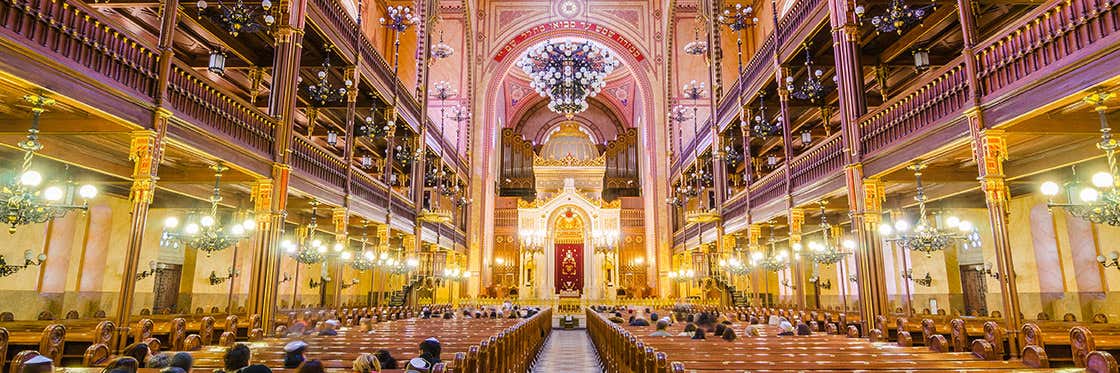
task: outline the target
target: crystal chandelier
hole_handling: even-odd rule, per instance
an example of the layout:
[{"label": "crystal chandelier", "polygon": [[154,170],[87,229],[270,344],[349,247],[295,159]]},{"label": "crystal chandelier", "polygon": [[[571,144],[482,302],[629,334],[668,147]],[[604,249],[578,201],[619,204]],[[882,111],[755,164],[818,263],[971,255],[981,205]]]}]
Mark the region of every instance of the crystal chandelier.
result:
[{"label": "crystal chandelier", "polygon": [[905,220],[900,219],[894,222],[894,226],[885,223],[879,227],[880,234],[890,237],[887,240],[898,244],[901,248],[925,253],[928,258],[933,252],[941,251],[955,243],[961,243],[965,249],[981,246],[979,233],[975,230],[972,223],[953,216],[948,217],[945,221],[947,228],[958,230],[955,232],[938,227],[936,221],[931,223],[927,215],[926,198],[921,178],[922,172],[927,166],[922,163],[916,163],[907,168],[914,172],[916,181],[916,194],[915,199],[919,205],[919,217],[917,223],[913,227]]},{"label": "crystal chandelier", "polygon": [[[289,239],[283,240],[280,245],[286,253],[299,263],[309,265],[325,262],[328,254],[328,246],[320,239],[316,237],[317,233],[317,207],[320,203],[315,200],[310,200],[311,214],[309,223],[306,226],[298,228],[296,242]],[[344,246],[340,243],[336,243],[334,249],[337,252],[343,252]]]},{"label": "crystal chandelier", "polygon": [[[9,233],[14,234],[18,226],[36,223],[42,223],[64,216],[71,211],[88,209],[86,200],[96,197],[98,190],[93,186],[88,184],[77,187],[68,177],[44,182],[43,174],[31,168],[35,153],[44,147],[39,141],[39,120],[46,107],[54,104],[56,100],[40,95],[28,95],[23,98],[32,105],[33,120],[26,139],[16,144],[24,152],[19,170],[8,169],[0,173],[0,199],[6,202],[0,204],[0,216],[5,224],[9,225]],[[75,194],[84,201],[80,204],[75,203]]]},{"label": "crystal chandelier", "polygon": [[1116,155],[1117,149],[1120,149],[1120,143],[1111,136],[1111,127],[1107,120],[1105,101],[1114,97],[1115,93],[1098,91],[1086,97],[1083,101],[1093,106],[1098,115],[1100,126],[1100,141],[1095,145],[1105,153],[1108,170],[1093,174],[1090,179],[1091,186],[1083,186],[1074,167],[1071,178],[1063,184],[1066,191],[1066,203],[1055,203],[1054,199],[1063,189],[1056,182],[1046,181],[1041,186],[1041,192],[1049,198],[1048,207],[1060,207],[1077,217],[1094,223],[1120,226],[1120,191],[1117,187],[1120,179]]},{"label": "crystal chandelier", "polygon": [[724,270],[733,275],[745,275],[751,273],[757,263],[745,263],[736,256],[733,256],[727,259],[720,259],[719,264]]},{"label": "crystal chandelier", "polygon": [[362,272],[371,269],[376,265],[376,260],[377,258],[373,251],[367,250],[368,236],[368,221],[363,221],[362,227],[363,229],[362,236],[360,240],[360,247],[358,251],[360,255],[355,256],[349,264],[355,271]]},{"label": "crystal chandelier", "polygon": [[387,10],[388,18],[382,17],[378,21],[386,27],[396,32],[402,32],[412,25],[420,22],[420,17],[413,14],[410,7],[399,5],[395,7],[390,6]]},{"label": "crystal chandelier", "polygon": [[839,248],[834,242],[835,238],[831,237],[832,226],[828,223],[826,211],[827,202],[822,200],[819,204],[821,216],[821,221],[820,226],[823,236],[823,243],[813,242],[808,243],[810,258],[813,262],[829,266],[842,260],[845,256],[851,253],[845,250],[852,250],[855,246],[855,242],[850,240],[843,240],[841,244],[843,249]]},{"label": "crystal chandelier", "polygon": [[318,107],[322,107],[328,104],[342,101],[353,84],[352,80],[348,79],[344,80],[344,87],[335,89],[329,80],[329,72],[332,67],[331,62],[331,53],[333,48],[329,45],[326,45],[324,53],[325,55],[320,69],[316,74],[318,81],[313,84],[309,84],[304,87],[313,106]]},{"label": "crystal chandelier", "polygon": [[441,28],[439,35],[439,39],[437,43],[431,47],[431,55],[433,59],[439,60],[444,59],[450,57],[454,54],[454,48],[448,44],[444,42],[443,35],[443,31]]},{"label": "crystal chandelier", "polygon": [[607,228],[605,229],[596,229],[592,231],[592,241],[595,253],[609,254],[614,252],[617,246],[619,239],[619,230],[611,228]]},{"label": "crystal chandelier", "polygon": [[806,79],[799,84],[795,84],[795,78],[791,75],[786,76],[786,87],[792,97],[802,101],[806,101],[818,105],[824,105],[826,96],[831,90],[823,84],[821,80],[823,74],[822,70],[813,68],[813,63],[809,44],[805,44],[803,49],[805,50],[805,63],[807,74]]},{"label": "crystal chandelier", "polygon": [[181,224],[180,219],[174,216],[166,218],[165,224],[160,241],[161,247],[178,248],[184,246],[201,250],[208,254],[226,249],[249,237],[256,226],[255,220],[250,217],[241,222],[230,221],[223,225],[218,218],[218,204],[222,201],[220,185],[221,174],[229,168],[219,163],[210,168],[215,172],[215,181],[212,194],[210,198],[210,209],[202,213],[192,213],[185,219],[187,224]]},{"label": "crystal chandelier", "polygon": [[789,267],[790,262],[789,257],[789,252],[786,250],[778,250],[776,241],[773,236],[774,232],[774,227],[770,224],[770,233],[768,239],[769,251],[768,255],[764,255],[760,252],[756,252],[752,254],[752,261],[762,268],[771,272],[775,272],[783,270]]},{"label": "crystal chandelier", "polygon": [[[236,0],[233,5],[229,6],[218,0],[216,8],[217,12],[210,15],[211,20],[218,24],[234,37],[242,33],[254,33],[265,29],[275,23],[275,18],[270,12],[272,4],[270,0],[262,0],[259,8],[249,6],[242,0]],[[209,6],[206,0],[199,0],[196,4],[198,11],[198,18],[202,18]]]},{"label": "crystal chandelier", "polygon": [[[912,8],[902,0],[890,0],[886,8],[881,15],[873,16],[871,22],[877,33],[884,33],[895,32],[899,34],[908,26],[919,23],[936,7],[935,3],[923,6]],[[862,22],[866,12],[866,8],[861,5],[855,7],[854,11],[858,19]]]},{"label": "crystal chandelier", "polygon": [[619,65],[619,61],[613,56],[608,48],[591,41],[576,42],[570,41],[556,42],[549,40],[531,47],[517,63],[531,78],[531,85],[540,96],[550,98],[549,109],[568,118],[587,109],[587,97],[594,97],[606,84],[604,79]]},{"label": "crystal chandelier", "polygon": [[7,277],[29,267],[38,266],[42,265],[45,261],[47,257],[43,252],[36,256],[33,254],[31,250],[26,250],[24,253],[23,264],[8,264],[3,255],[0,255],[0,277]]},{"label": "crystal chandelier", "polygon": [[708,51],[708,45],[707,41],[699,39],[699,27],[700,23],[698,20],[696,27],[694,27],[694,40],[686,43],[683,49],[684,52],[689,55],[698,56],[705,55]]},{"label": "crystal chandelier", "polygon": [[764,93],[759,96],[759,107],[758,111],[752,119],[750,129],[755,136],[766,138],[779,135],[782,130],[780,116],[777,122],[771,122],[768,118],[765,102],[765,95]]}]

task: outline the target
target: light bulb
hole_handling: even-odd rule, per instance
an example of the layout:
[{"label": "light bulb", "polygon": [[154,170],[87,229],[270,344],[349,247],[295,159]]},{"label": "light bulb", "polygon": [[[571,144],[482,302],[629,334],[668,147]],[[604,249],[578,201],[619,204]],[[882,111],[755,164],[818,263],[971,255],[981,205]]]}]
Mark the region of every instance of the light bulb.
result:
[{"label": "light bulb", "polygon": [[327,248],[323,246],[319,246],[317,249],[317,252],[321,254],[326,253],[327,249]]},{"label": "light bulb", "polygon": [[958,226],[961,222],[961,221],[958,217],[954,216],[951,216],[946,219],[946,225],[951,228],[954,228]]},{"label": "light bulb", "polygon": [[319,239],[314,239],[312,242],[312,246],[315,247],[322,247],[322,241]]},{"label": "light bulb", "polygon": [[344,260],[349,260],[352,258],[352,254],[351,253],[347,251],[348,252],[342,252],[340,255],[341,259]]},{"label": "light bulb", "polygon": [[379,256],[379,259],[384,260],[388,258],[388,254],[385,252],[381,252]]},{"label": "light bulb", "polygon": [[882,235],[889,235],[893,233],[893,229],[890,224],[884,223],[882,223],[879,227],[878,232]]},{"label": "light bulb", "polygon": [[1107,172],[1099,172],[1091,176],[1093,177],[1091,179],[1093,185],[1099,188],[1113,187],[1114,183],[1114,180],[1111,174]]},{"label": "light bulb", "polygon": [[44,198],[48,201],[58,201],[62,199],[64,193],[61,187],[55,186],[50,186],[44,190],[43,194]]},{"label": "light bulb", "polygon": [[894,225],[894,229],[900,232],[904,232],[908,230],[909,230],[910,227],[909,223],[903,220],[898,220],[900,221],[896,221]]},{"label": "light bulb", "polygon": [[363,253],[364,258],[368,261],[371,261],[375,259],[373,252],[369,251],[367,251]]},{"label": "light bulb", "polygon": [[42,181],[42,176],[38,171],[31,170],[22,174],[20,178],[20,184],[27,186],[35,186],[39,185]]},{"label": "light bulb", "polygon": [[1080,199],[1085,202],[1094,202],[1098,200],[1099,196],[1099,192],[1095,189],[1091,187],[1085,187],[1079,194]]},{"label": "light bulb", "polygon": [[215,219],[211,216],[206,215],[208,216],[206,216],[201,217],[199,222],[202,226],[207,227],[213,226],[215,223]]},{"label": "light bulb", "polygon": [[239,236],[244,234],[245,232],[244,227],[240,225],[232,225],[230,229],[232,234]]},{"label": "light bulb", "polygon": [[333,246],[333,248],[335,252],[339,252],[343,250],[344,248],[344,246],[340,243],[335,243]]},{"label": "light bulb", "polygon": [[849,239],[847,240],[843,240],[842,242],[842,246],[848,249],[855,249],[856,245],[855,241]]},{"label": "light bulb", "polygon": [[973,229],[973,225],[971,222],[967,221],[961,221],[959,224],[959,229],[964,232],[971,232]]},{"label": "light bulb", "polygon": [[184,232],[189,235],[193,235],[198,233],[200,229],[200,228],[197,224],[191,223],[184,227]]},{"label": "light bulb", "polygon": [[1054,196],[1058,194],[1060,190],[1060,186],[1056,183],[1051,181],[1047,181],[1042,184],[1040,188],[1042,193],[1047,196]]},{"label": "light bulb", "polygon": [[247,218],[246,220],[241,223],[242,227],[247,231],[251,231],[255,229],[256,227],[256,222],[254,218]]},{"label": "light bulb", "polygon": [[91,199],[95,197],[98,193],[97,188],[92,185],[87,184],[81,186],[78,191],[79,195],[84,199]]},{"label": "light bulb", "polygon": [[178,218],[174,217],[167,217],[169,218],[165,219],[164,224],[166,228],[174,228],[178,226],[179,222]]}]

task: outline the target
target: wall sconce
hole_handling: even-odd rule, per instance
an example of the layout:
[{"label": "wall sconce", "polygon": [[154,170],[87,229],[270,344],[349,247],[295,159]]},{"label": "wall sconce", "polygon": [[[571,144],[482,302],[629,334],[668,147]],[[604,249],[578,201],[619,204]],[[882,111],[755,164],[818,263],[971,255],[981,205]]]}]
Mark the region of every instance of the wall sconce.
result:
[{"label": "wall sconce", "polygon": [[226,54],[219,49],[215,49],[210,51],[208,67],[209,71],[218,75],[224,75],[224,70],[226,66]]},{"label": "wall sconce", "polygon": [[848,275],[848,280],[853,283],[858,282],[858,279],[856,275],[855,274],[852,274]]},{"label": "wall sconce", "polygon": [[791,289],[796,289],[796,286],[790,284],[790,283],[789,279],[783,279],[780,284],[784,287]]},{"label": "wall sconce", "polygon": [[7,264],[7,263],[2,255],[0,255],[0,277],[6,277],[14,274],[25,268],[33,266],[40,266],[46,259],[46,255],[42,253],[35,257],[29,249],[24,252],[24,264],[18,265]]},{"label": "wall sconce", "polygon": [[809,278],[809,282],[815,284],[818,288],[823,289],[830,289],[832,285],[830,280],[826,280],[823,282],[821,282],[819,277],[817,276],[813,276]]},{"label": "wall sconce", "polygon": [[1113,251],[1109,253],[1107,258],[1103,255],[1098,255],[1096,259],[1103,266],[1101,267],[1107,268],[1111,267],[1116,268],[1120,271],[1120,255],[1117,251]]},{"label": "wall sconce", "polygon": [[812,134],[809,130],[805,130],[800,133],[800,137],[802,144],[804,147],[808,147],[812,142]]},{"label": "wall sconce", "polygon": [[341,288],[344,289],[346,289],[354,286],[358,284],[359,284],[360,281],[357,279],[351,279],[353,280],[348,283],[345,283],[341,284]]},{"label": "wall sconce", "polygon": [[498,265],[504,265],[505,263],[505,259],[501,257],[499,257],[495,259],[495,263]]},{"label": "wall sconce", "polygon": [[767,165],[771,167],[775,167],[779,163],[779,159],[777,155],[772,154],[767,156]]},{"label": "wall sconce", "polygon": [[998,280],[1000,279],[1000,273],[992,271],[993,265],[989,262],[982,265],[978,265],[974,268],[983,275],[986,275],[995,279]]},{"label": "wall sconce", "polygon": [[278,282],[278,284],[286,283],[287,282],[292,281],[292,276],[287,273],[286,272],[282,274],[282,276]]},{"label": "wall sconce", "polygon": [[918,48],[913,51],[914,63],[916,71],[920,73],[925,71],[930,68],[930,64],[929,53],[928,49],[922,48]]},{"label": "wall sconce", "polygon": [[638,258],[634,258],[633,261],[634,265],[640,266],[644,264],[644,257],[636,257]]},{"label": "wall sconce", "polygon": [[337,146],[338,144],[338,140],[339,140],[337,132],[333,131],[328,131],[327,136],[327,143],[333,146]]},{"label": "wall sconce", "polygon": [[328,277],[321,277],[319,281],[317,281],[313,278],[309,280],[309,288],[313,288],[311,289],[317,288],[324,285],[326,282],[330,282],[332,280]]},{"label": "wall sconce", "polygon": [[212,271],[210,275],[208,280],[210,285],[215,286],[219,285],[240,275],[239,271],[231,267],[228,269],[227,274],[223,277],[218,277],[215,271]]},{"label": "wall sconce", "polygon": [[362,168],[364,169],[368,169],[372,167],[373,165],[373,161],[372,157],[368,154],[364,154],[359,158],[359,162]]},{"label": "wall sconce", "polygon": [[913,278],[913,269],[908,269],[902,273],[902,277],[911,281],[918,285],[925,287],[931,287],[933,279],[928,271],[923,278]]},{"label": "wall sconce", "polygon": [[149,264],[149,269],[143,272],[137,273],[136,278],[137,282],[162,272],[163,268],[159,267],[155,261],[149,261],[148,266]]}]

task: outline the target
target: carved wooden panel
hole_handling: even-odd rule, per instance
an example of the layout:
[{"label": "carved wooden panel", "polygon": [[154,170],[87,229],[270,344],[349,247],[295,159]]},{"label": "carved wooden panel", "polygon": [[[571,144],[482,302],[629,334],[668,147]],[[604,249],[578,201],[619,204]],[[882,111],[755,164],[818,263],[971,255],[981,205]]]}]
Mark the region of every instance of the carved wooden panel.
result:
[{"label": "carved wooden panel", "polygon": [[638,196],[640,191],[639,166],[640,153],[637,146],[638,140],[637,129],[629,128],[619,134],[615,140],[609,142],[604,153],[606,160],[606,169],[604,177],[604,197],[609,198],[616,196]]},{"label": "carved wooden panel", "polygon": [[504,128],[502,132],[502,138],[500,151],[501,171],[499,181],[501,196],[527,196],[532,195],[535,182],[532,169],[534,152],[532,143],[522,138],[521,134],[512,128]]}]

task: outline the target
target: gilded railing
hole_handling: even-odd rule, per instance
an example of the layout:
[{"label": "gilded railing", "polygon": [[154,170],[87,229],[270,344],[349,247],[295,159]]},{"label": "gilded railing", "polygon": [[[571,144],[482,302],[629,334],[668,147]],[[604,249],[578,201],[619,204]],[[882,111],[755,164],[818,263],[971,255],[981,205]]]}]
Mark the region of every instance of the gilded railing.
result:
[{"label": "gilded railing", "polygon": [[977,75],[980,82],[982,96],[990,95],[1021,81],[1034,81],[1025,79],[1037,72],[1045,70],[1068,57],[1085,58],[1084,50],[1099,46],[1102,40],[1120,31],[1120,10],[1114,0],[1060,0],[1047,2],[976,47],[976,58],[979,68]]},{"label": "gilded railing", "polygon": [[208,79],[200,76],[191,69],[175,64],[169,79],[170,107],[204,129],[223,134],[249,148],[270,156],[274,153],[273,146],[273,132],[274,122],[263,112],[232,94],[227,93],[213,85]]},{"label": "gilded railing", "polygon": [[311,142],[300,134],[293,137],[291,153],[291,164],[293,169],[310,175],[329,185],[345,190],[347,180],[345,164],[341,159]]},{"label": "gilded railing", "polygon": [[916,133],[952,117],[968,103],[968,86],[964,66],[963,57],[959,57],[936,70],[925,73],[929,77],[924,84],[913,84],[909,90],[898,94],[875,110],[866,114],[859,119],[859,127],[861,151],[864,155],[872,154],[885,148],[904,138],[911,137]]},{"label": "gilded railing", "polygon": [[62,0],[40,0],[36,1],[8,0],[0,2],[0,28],[10,39],[19,41],[45,54],[53,60],[83,67],[95,74],[133,90],[141,96],[149,99],[153,98],[157,77],[156,69],[158,53],[155,49],[109,25],[100,13],[89,11],[82,2]]},{"label": "gilded railing", "polygon": [[790,164],[790,176],[791,190],[810,184],[835,173],[843,168],[843,148],[840,133],[835,133],[812,148],[798,156]]}]

